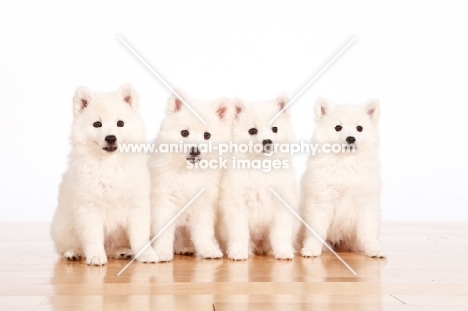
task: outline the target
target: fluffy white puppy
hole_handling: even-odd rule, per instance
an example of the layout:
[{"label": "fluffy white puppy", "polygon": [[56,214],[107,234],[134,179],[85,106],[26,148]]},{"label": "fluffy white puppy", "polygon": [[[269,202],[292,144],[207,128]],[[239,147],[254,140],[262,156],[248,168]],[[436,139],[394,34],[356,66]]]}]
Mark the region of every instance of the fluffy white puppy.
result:
[{"label": "fluffy white puppy", "polygon": [[[160,131],[155,141],[160,151],[166,146],[182,146],[178,152],[163,152],[155,153],[150,159],[150,167],[152,182],[151,200],[152,210],[152,236],[156,236],[170,221],[202,188],[206,189],[179,218],[160,235],[153,243],[153,247],[158,254],[160,261],[172,261],[174,253],[187,255],[194,254],[203,258],[221,258],[222,254],[214,235],[221,166],[216,148],[220,142],[228,142],[230,138],[230,127],[233,115],[233,107],[230,99],[224,98],[209,102],[189,98],[179,90],[175,92],[183,97],[183,101],[174,94],[169,100],[165,118],[161,125]],[[189,104],[195,112],[205,120],[205,124],[182,102],[184,101]],[[211,168],[206,166],[211,163]]]},{"label": "fluffy white puppy", "polygon": [[[381,186],[379,152],[379,136],[378,125],[380,108],[378,100],[374,99],[362,105],[335,105],[322,97],[317,103],[315,109],[317,127],[312,138],[312,142],[321,146],[320,152],[310,156],[307,165],[307,170],[302,179],[302,189],[301,210],[305,220],[317,234],[337,249],[348,251],[362,251],[370,257],[385,257],[379,242],[380,220],[380,194]],[[306,235],[301,253],[305,257],[321,255],[323,244],[310,232],[306,230]],[[343,147],[341,152],[325,152],[332,149],[324,144],[335,144]]]},{"label": "fluffy white puppy", "polygon": [[[117,144],[122,143],[141,142],[145,141],[145,131],[143,122],[138,113],[139,104],[137,96],[132,86],[126,83],[113,93],[95,93],[85,87],[78,88],[73,99],[73,107],[74,117],[71,138],[72,147],[68,168],[64,175],[59,191],[58,206],[51,227],[51,233],[57,251],[67,260],[79,260],[84,256],[88,265],[103,265],[107,263],[107,256],[125,259],[130,258],[149,243],[150,231],[150,205],[149,201],[150,181],[146,155],[119,153]],[[150,246],[136,260],[143,262],[156,262],[158,257]]]},{"label": "fluffy white puppy", "polygon": [[[289,113],[286,109],[273,123],[269,124],[272,119],[287,103],[286,95],[281,95],[273,100],[261,102],[245,102],[239,99],[235,99],[236,116],[233,123],[232,138],[238,149],[233,147],[228,169],[223,174],[220,191],[220,211],[221,221],[218,227],[220,235],[229,258],[233,260],[247,260],[249,253],[262,254],[271,254],[278,259],[292,259],[294,255],[293,243],[296,235],[297,223],[294,222],[292,213],[277,199],[269,189],[270,187],[281,196],[292,208],[296,209],[298,198],[297,189],[294,173],[289,154],[275,151],[276,146],[286,143],[292,143],[293,137]],[[243,146],[254,146],[245,152]]]}]

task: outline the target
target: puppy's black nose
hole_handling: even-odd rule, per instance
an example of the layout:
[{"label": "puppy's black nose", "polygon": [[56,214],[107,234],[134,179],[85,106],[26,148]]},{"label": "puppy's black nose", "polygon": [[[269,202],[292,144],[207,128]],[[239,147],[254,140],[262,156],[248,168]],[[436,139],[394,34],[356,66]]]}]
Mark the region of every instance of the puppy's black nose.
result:
[{"label": "puppy's black nose", "polygon": [[271,145],[273,143],[272,140],[268,139],[266,139],[262,141],[262,143],[264,146],[267,145]]},{"label": "puppy's black nose", "polygon": [[115,135],[109,135],[105,137],[105,141],[109,144],[114,144],[117,140],[117,139]]},{"label": "puppy's black nose", "polygon": [[200,151],[199,151],[198,147],[191,147],[191,150],[190,155],[192,156],[196,156],[200,155]]},{"label": "puppy's black nose", "polygon": [[356,140],[355,137],[352,136],[348,136],[346,139],[347,143],[351,144],[355,143]]}]

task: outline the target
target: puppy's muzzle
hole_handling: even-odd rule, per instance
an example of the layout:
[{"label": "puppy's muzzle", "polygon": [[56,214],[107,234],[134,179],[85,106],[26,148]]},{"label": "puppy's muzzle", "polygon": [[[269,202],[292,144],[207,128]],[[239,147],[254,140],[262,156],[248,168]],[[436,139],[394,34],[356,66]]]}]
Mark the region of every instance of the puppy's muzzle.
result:
[{"label": "puppy's muzzle", "polygon": [[273,144],[272,140],[268,139],[266,139],[262,141],[263,147],[263,152],[265,153],[269,153],[273,152]]},{"label": "puppy's muzzle", "polygon": [[107,146],[102,148],[104,150],[109,152],[113,152],[117,150],[116,141],[117,143],[117,137],[114,135],[107,135],[104,140],[105,140],[108,145]]},{"label": "puppy's muzzle", "polygon": [[349,136],[346,138],[346,142],[349,144],[354,144],[356,140],[356,138],[352,136]]},{"label": "puppy's muzzle", "polygon": [[198,147],[191,147],[190,154],[189,154],[190,156],[186,158],[188,162],[194,163],[198,162],[200,160],[199,156],[201,153]]},{"label": "puppy's muzzle", "polygon": [[355,141],[356,143],[356,138],[353,136],[348,136],[346,139],[347,144],[349,144],[344,148],[351,150],[355,150],[356,148]]}]

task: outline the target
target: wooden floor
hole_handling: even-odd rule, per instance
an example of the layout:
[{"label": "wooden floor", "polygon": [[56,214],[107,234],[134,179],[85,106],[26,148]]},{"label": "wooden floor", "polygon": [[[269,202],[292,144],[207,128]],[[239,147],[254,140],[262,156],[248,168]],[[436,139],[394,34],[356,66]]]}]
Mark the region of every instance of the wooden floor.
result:
[{"label": "wooden floor", "polygon": [[191,257],[177,256],[172,263],[150,264],[133,263],[120,277],[116,275],[129,261],[111,260],[107,267],[89,267],[82,262],[66,262],[54,253],[47,224],[0,224],[0,310],[30,309],[75,310],[177,310],[350,310],[468,310],[468,224],[388,223],[383,223],[381,240],[388,254],[388,259],[371,259],[360,254],[340,253],[344,260],[358,273],[356,277],[329,252],[318,258],[308,258],[297,257],[292,261],[278,261],[270,257],[254,256],[245,262],[233,262],[226,259],[218,260],[202,260]]}]

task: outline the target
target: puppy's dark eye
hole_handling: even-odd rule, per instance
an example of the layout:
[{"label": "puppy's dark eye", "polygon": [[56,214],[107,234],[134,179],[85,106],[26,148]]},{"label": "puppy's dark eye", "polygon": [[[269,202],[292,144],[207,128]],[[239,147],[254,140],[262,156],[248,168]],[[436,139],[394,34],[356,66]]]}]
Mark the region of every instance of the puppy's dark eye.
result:
[{"label": "puppy's dark eye", "polygon": [[275,133],[279,132],[278,131],[278,128],[276,127],[272,127],[272,131]]},{"label": "puppy's dark eye", "polygon": [[363,131],[363,127],[361,126],[357,126],[356,128],[358,132],[362,132]]},{"label": "puppy's dark eye", "polygon": [[98,128],[102,127],[102,123],[98,121],[97,121],[93,123],[93,127]]},{"label": "puppy's dark eye", "polygon": [[337,125],[336,127],[335,125],[335,129],[337,132],[342,130],[342,126],[341,125]]},{"label": "puppy's dark eye", "polygon": [[181,136],[184,137],[188,137],[189,135],[189,131],[187,130],[182,130],[181,132]]},{"label": "puppy's dark eye", "polygon": [[254,135],[257,134],[258,130],[255,128],[250,128],[252,129],[248,129],[250,130],[248,131],[250,135]]},{"label": "puppy's dark eye", "polygon": [[120,120],[117,122],[117,126],[119,127],[123,127],[124,125],[124,121]]},{"label": "puppy's dark eye", "polygon": [[205,132],[204,134],[204,138],[205,140],[209,140],[211,136],[212,135],[208,132]]}]

